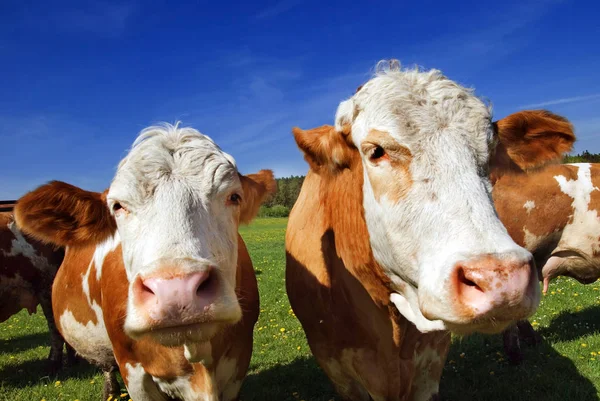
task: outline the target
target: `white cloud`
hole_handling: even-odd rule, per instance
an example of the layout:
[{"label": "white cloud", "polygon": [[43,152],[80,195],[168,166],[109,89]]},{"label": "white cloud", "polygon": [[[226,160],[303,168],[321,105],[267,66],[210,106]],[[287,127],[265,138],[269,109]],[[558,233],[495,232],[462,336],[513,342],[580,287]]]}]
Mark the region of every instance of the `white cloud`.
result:
[{"label": "white cloud", "polygon": [[254,17],[255,20],[260,20],[274,17],[286,12],[296,6],[302,2],[299,0],[282,0],[269,7],[264,9],[257,13]]},{"label": "white cloud", "polygon": [[600,93],[589,95],[584,96],[580,96],[570,97],[555,99],[543,102],[524,105],[518,108],[526,109],[544,107],[552,105],[564,104],[571,103],[579,102],[589,100],[600,99]]}]

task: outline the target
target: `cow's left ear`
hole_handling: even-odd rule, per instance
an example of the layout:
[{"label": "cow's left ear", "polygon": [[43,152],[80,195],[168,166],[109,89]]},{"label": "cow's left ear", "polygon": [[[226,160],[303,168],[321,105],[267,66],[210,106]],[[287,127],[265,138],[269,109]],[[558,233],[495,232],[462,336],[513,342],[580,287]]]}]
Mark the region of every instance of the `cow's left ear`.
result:
[{"label": "cow's left ear", "polygon": [[490,170],[492,182],[507,172],[521,172],[541,167],[547,164],[560,161],[565,154],[572,150],[573,144],[576,140],[572,125],[566,118],[544,110],[528,110],[512,114],[494,123],[498,142],[494,155],[490,158]]},{"label": "cow's left ear", "polygon": [[251,222],[257,214],[261,205],[268,197],[276,192],[277,186],[272,170],[262,170],[255,174],[243,175],[239,176],[242,186],[243,192],[240,207],[240,218],[239,220],[241,224],[247,224]]}]

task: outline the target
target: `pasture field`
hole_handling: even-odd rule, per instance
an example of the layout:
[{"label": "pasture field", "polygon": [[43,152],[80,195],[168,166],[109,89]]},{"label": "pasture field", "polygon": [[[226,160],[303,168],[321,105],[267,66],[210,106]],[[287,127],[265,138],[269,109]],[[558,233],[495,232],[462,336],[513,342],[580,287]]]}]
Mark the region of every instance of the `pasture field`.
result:
[{"label": "pasture field", "polygon": [[[526,347],[526,360],[521,366],[510,366],[502,352],[502,337],[476,335],[465,338],[455,338],[447,362],[441,384],[442,399],[446,400],[525,401],[587,401],[600,400],[600,281],[585,287],[570,279],[560,278],[553,283],[539,310],[531,320],[534,326],[544,337],[543,343],[536,348]],[[284,236],[287,219],[259,219],[249,226],[241,229],[253,260],[258,280],[261,299],[261,314],[255,329],[253,357],[249,373],[242,390],[242,401],[312,400],[321,401],[336,399],[331,386],[312,358],[301,327],[291,310],[285,291],[284,273],[285,265]],[[51,377],[46,374],[44,361],[49,351],[46,324],[41,311],[30,317],[24,310],[0,325],[0,400],[22,401],[57,400],[99,401],[102,388],[102,378],[95,368],[83,363]],[[124,388],[121,400],[129,399]]]}]

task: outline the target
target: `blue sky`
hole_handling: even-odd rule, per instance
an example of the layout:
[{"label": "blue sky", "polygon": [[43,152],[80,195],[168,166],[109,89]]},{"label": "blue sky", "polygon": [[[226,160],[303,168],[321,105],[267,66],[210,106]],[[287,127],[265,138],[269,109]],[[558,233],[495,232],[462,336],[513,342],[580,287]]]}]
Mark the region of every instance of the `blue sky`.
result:
[{"label": "blue sky", "polygon": [[465,1],[457,2],[422,0],[417,2],[318,1],[220,2],[200,1],[178,6],[164,1],[95,1],[57,2],[2,0],[0,10],[0,199],[16,198],[48,180],[59,179],[94,191],[108,187],[116,166],[141,129],[156,122],[181,120],[213,138],[221,147],[235,157],[243,174],[270,167],[279,176],[304,174],[308,169],[290,134],[293,126],[308,128],[332,122],[338,103],[368,79],[377,60],[397,57],[403,64],[440,69],[450,78],[475,89],[478,95],[492,102],[496,119],[521,109],[543,107],[568,117],[575,125],[578,138],[576,151],[600,152],[600,33],[597,22],[600,5],[573,1]]}]

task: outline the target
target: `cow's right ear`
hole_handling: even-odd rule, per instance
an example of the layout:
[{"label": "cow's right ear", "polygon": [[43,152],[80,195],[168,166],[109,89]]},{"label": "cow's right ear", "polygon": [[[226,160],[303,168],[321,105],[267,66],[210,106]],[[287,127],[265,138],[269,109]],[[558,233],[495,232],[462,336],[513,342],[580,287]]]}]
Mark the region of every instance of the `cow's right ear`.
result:
[{"label": "cow's right ear", "polygon": [[349,129],[340,131],[333,126],[327,125],[316,128],[307,130],[303,130],[297,127],[293,128],[293,134],[297,144],[304,154],[306,160],[313,170],[317,171],[324,167],[333,171],[349,167],[357,150],[351,140]]},{"label": "cow's right ear", "polygon": [[53,181],[28,193],[19,199],[14,209],[15,222],[21,231],[41,241],[62,246],[84,245],[94,243],[98,243],[113,235],[116,230],[116,223],[106,203],[106,193],[90,192],[60,181]]}]

